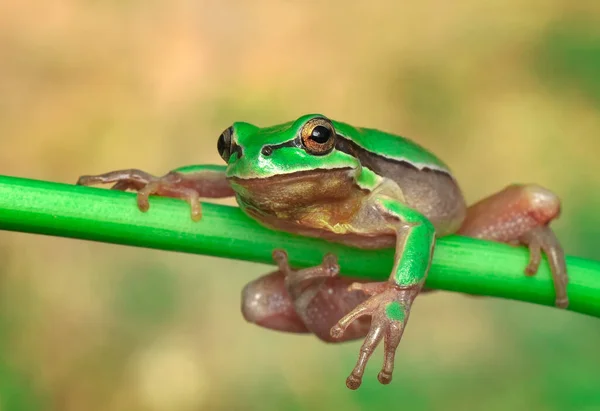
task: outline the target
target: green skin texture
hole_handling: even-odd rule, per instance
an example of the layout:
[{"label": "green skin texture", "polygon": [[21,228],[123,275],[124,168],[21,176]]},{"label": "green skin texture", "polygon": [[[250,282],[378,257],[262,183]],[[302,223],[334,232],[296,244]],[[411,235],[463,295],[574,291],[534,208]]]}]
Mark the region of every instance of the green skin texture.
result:
[{"label": "green skin texture", "polygon": [[389,319],[394,320],[399,322],[403,322],[404,321],[406,317],[404,309],[400,303],[396,301],[389,303],[386,307],[386,314]]},{"label": "green skin texture", "polygon": [[[226,170],[226,178],[251,179],[258,179],[305,171],[344,169],[351,169],[358,187],[371,192],[381,186],[383,178],[361,164],[359,160],[353,156],[335,149],[323,156],[317,156],[309,153],[301,147],[283,147],[275,150],[267,157],[261,155],[262,148],[266,145],[279,145],[297,139],[301,129],[312,118],[325,118],[319,114],[304,115],[295,121],[266,128],[260,128],[245,122],[233,123],[233,133],[236,143],[243,148],[244,155],[240,159],[235,152],[230,157]],[[396,247],[399,254],[391,277],[398,287],[407,288],[423,283],[429,269],[435,238],[435,229],[426,217],[397,200],[383,195],[376,203],[388,214],[395,216],[406,225],[399,235],[403,244]],[[341,122],[331,121],[337,133],[368,151],[390,159],[408,162],[419,169],[430,168],[450,174],[447,166],[434,155],[413,142],[398,136],[371,129],[357,128]],[[405,309],[399,302],[392,302],[386,306],[386,314],[389,319],[403,322],[406,316]],[[223,168],[199,165],[184,167],[174,170],[181,173],[196,173],[202,171],[217,171]],[[240,201],[240,207],[244,208],[244,203]]]}]

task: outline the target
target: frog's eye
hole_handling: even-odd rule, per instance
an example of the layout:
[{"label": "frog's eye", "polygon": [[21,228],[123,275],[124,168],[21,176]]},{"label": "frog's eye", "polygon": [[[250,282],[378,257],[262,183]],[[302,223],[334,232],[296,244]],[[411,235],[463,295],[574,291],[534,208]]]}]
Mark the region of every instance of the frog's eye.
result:
[{"label": "frog's eye", "polygon": [[302,143],[307,152],[316,155],[323,155],[331,152],[334,146],[336,133],[331,122],[323,118],[315,118],[308,121],[303,127],[300,134]]},{"label": "frog's eye", "polygon": [[233,127],[229,127],[221,134],[218,140],[217,146],[219,154],[225,162],[228,162],[232,152],[231,148],[233,129]]}]

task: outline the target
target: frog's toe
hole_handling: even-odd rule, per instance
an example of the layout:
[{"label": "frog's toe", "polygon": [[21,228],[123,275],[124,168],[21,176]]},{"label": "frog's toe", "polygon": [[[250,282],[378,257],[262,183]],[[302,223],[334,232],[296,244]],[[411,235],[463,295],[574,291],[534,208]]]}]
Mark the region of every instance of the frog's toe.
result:
[{"label": "frog's toe", "polygon": [[336,256],[332,254],[326,254],[323,258],[321,265],[298,270],[292,269],[289,264],[287,253],[283,250],[278,249],[273,252],[273,260],[278,263],[279,268],[286,276],[286,286],[291,295],[298,295],[306,286],[307,281],[312,280],[324,280],[330,278],[337,277],[340,271]]},{"label": "frog's toe", "polygon": [[392,380],[392,374],[393,373],[382,370],[378,375],[378,379],[380,382],[380,383],[385,385],[389,384]]},{"label": "frog's toe", "polygon": [[566,309],[569,305],[569,301],[568,297],[564,296],[565,297],[556,298],[555,302],[555,306],[558,308]]},{"label": "frog's toe", "polygon": [[541,249],[538,243],[528,245],[530,256],[529,261],[525,269],[525,274],[528,276],[532,276],[536,274],[539,268],[541,261]]},{"label": "frog's toe", "polygon": [[290,274],[292,270],[289,264],[288,256],[286,251],[282,249],[275,249],[272,253],[272,258],[277,264],[280,271],[286,275]]},{"label": "frog's toe", "polygon": [[154,179],[155,177],[143,171],[136,169],[128,169],[124,170],[118,170],[96,175],[86,175],[79,177],[79,178],[76,184],[85,186],[114,183],[123,187],[131,185],[144,186]]},{"label": "frog's toe", "polygon": [[383,384],[389,384],[392,379],[394,364],[395,353],[400,342],[404,326],[404,321],[388,318],[381,320],[381,313],[375,312],[371,323],[371,327],[360,350],[359,358],[355,367],[347,379],[346,382],[347,387],[354,390],[360,387],[367,362],[381,341],[384,340],[384,363],[377,379]]},{"label": "frog's toe", "polygon": [[346,380],[346,384],[349,389],[355,390],[359,388],[361,384],[367,362],[372,355],[382,338],[384,329],[381,324],[372,323],[369,332],[365,338],[360,350],[359,358],[355,367]]},{"label": "frog's toe", "polygon": [[528,275],[534,275],[538,270],[541,259],[542,252],[545,254],[548,260],[555,288],[556,298],[555,305],[560,308],[567,308],[569,303],[567,294],[568,276],[566,266],[565,254],[560,243],[552,230],[547,226],[539,226],[529,231],[518,240],[529,247],[530,255],[530,260],[524,272]]},{"label": "frog's toe", "polygon": [[84,175],[79,177],[75,185],[90,186],[94,185],[103,184],[104,180],[101,175],[95,176],[97,175]]},{"label": "frog's toe", "polygon": [[192,221],[200,221],[202,214],[201,205],[199,193],[192,187],[188,187],[181,179],[180,176],[174,173],[170,173],[162,177],[154,179],[138,190],[138,206],[143,211],[148,210],[149,206],[149,197],[155,195],[181,199],[187,202],[190,207],[190,213]]},{"label": "frog's toe", "polygon": [[[400,344],[407,317],[402,322],[396,321],[390,321],[386,328],[386,333],[384,337],[384,363],[380,372],[378,375],[378,379],[381,384],[388,384],[392,381],[392,377],[394,366],[395,356],[399,342]],[[408,308],[405,313],[406,317],[408,314]]]},{"label": "frog's toe", "polygon": [[350,389],[355,390],[359,388],[362,383],[362,376],[351,374],[346,380],[346,386]]}]

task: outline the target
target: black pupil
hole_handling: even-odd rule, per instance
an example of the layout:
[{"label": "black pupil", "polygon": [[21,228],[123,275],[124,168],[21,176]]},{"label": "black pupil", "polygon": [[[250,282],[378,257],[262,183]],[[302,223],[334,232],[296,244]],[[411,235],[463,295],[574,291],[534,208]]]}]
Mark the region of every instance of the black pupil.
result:
[{"label": "black pupil", "polygon": [[327,127],[323,126],[316,126],[312,131],[311,135],[311,139],[317,143],[322,144],[326,143],[330,138],[331,136],[331,129]]}]

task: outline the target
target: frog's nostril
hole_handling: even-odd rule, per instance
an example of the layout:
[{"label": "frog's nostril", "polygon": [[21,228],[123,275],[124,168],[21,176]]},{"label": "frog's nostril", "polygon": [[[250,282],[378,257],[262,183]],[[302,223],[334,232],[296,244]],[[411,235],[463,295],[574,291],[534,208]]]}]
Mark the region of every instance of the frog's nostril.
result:
[{"label": "frog's nostril", "polygon": [[272,154],[273,150],[271,146],[264,146],[261,151],[261,153],[265,156],[270,156]]}]

